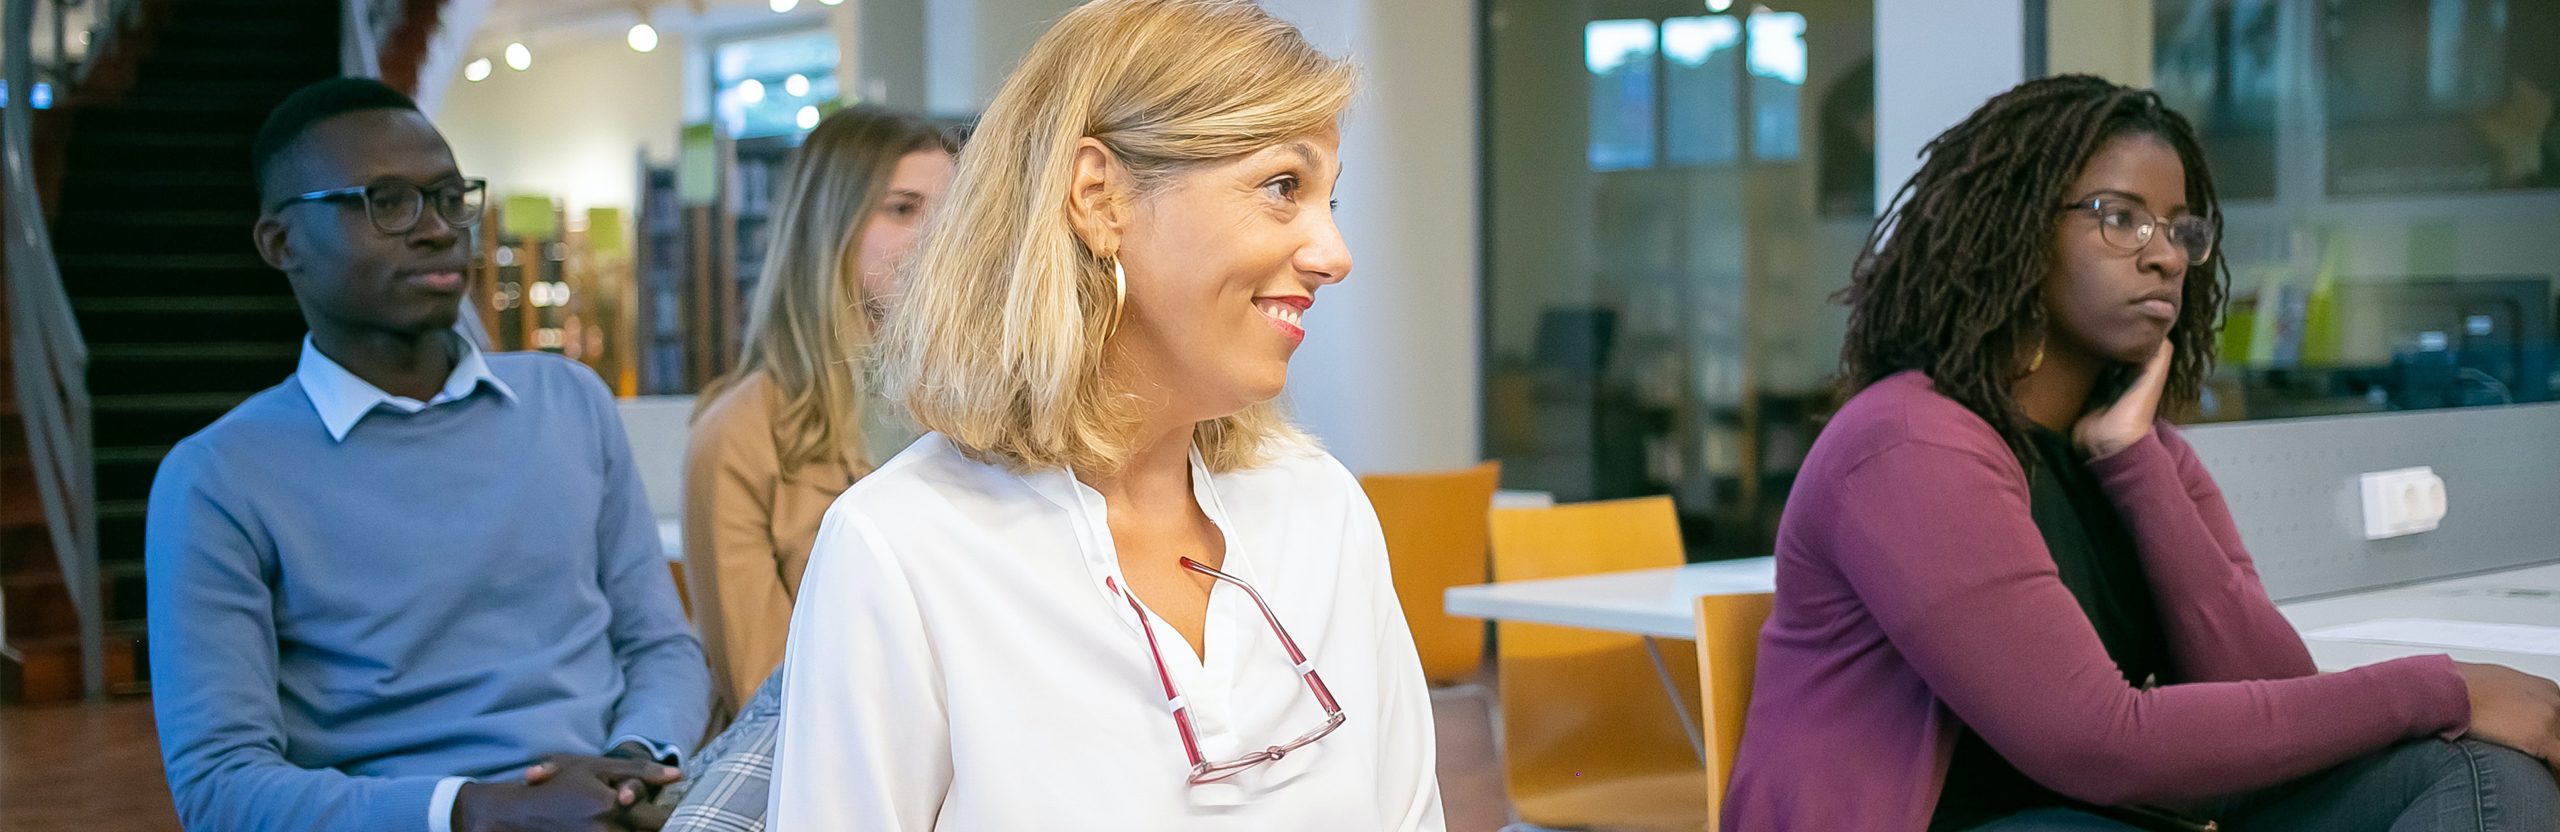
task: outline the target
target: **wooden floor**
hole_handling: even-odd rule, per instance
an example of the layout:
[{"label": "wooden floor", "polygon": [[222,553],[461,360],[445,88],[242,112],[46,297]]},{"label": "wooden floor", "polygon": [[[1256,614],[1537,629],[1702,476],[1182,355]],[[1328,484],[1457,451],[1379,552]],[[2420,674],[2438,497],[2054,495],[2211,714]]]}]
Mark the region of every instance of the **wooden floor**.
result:
[{"label": "wooden floor", "polygon": [[0,706],[0,832],[164,832],[178,827],[161,768],[150,702],[139,698],[116,700],[104,705]]},{"label": "wooden floor", "polygon": [[[97,706],[0,707],[0,832],[167,832],[178,829],[159,759],[150,701],[128,698]],[[1451,832],[1492,832],[1507,822],[1509,813],[1493,743],[1486,697],[1462,688],[1435,696],[1439,761],[1445,809]]]}]

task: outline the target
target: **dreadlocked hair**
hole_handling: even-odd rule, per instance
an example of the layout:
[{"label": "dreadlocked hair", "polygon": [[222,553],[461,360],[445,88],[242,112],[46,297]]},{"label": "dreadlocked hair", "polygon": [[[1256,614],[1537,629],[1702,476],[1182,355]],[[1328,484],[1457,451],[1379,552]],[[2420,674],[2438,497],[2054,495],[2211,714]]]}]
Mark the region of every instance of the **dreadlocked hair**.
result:
[{"label": "dreadlocked hair", "polygon": [[[1923,370],[1936,389],[1986,420],[2025,463],[2030,423],[2010,393],[2048,329],[2042,287],[2056,269],[2055,230],[2067,189],[2101,146],[2114,137],[2132,134],[2158,137],[2173,148],[2184,167],[2188,206],[2220,228],[2222,220],[2201,145],[2190,123],[2153,93],[2086,75],[2065,75],[2029,81],[1995,97],[1923,148],[1924,161],[1869,233],[1848,287],[1834,299],[1851,307],[1838,390],[1843,401],[1883,378],[1905,370]],[[2215,359],[2215,332],[2228,280],[2218,251],[2187,271],[2180,315],[2167,336],[2176,349],[2162,399],[2164,413],[2191,408]]]}]

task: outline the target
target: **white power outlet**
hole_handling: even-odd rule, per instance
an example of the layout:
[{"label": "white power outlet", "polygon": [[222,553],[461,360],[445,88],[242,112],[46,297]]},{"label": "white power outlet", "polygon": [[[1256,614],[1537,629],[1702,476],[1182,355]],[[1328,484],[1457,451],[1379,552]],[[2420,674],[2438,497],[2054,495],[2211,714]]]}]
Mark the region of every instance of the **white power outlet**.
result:
[{"label": "white power outlet", "polygon": [[2362,474],[2360,478],[2365,539],[2374,540],[2410,535],[2436,529],[2447,512],[2447,501],[2444,481],[2427,466]]}]

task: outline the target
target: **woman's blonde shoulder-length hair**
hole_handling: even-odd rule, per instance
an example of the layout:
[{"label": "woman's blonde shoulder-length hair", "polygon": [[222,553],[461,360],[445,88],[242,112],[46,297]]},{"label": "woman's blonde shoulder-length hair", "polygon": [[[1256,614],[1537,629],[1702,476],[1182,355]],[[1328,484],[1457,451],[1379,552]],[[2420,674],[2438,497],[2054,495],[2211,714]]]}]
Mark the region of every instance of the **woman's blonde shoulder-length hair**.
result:
[{"label": "woman's blonde shoulder-length hair", "polygon": [[956,152],[955,134],[912,114],[857,104],[822,118],[798,147],[774,203],[766,257],[755,292],[739,366],[708,384],[697,396],[697,416],[729,388],[757,373],[767,374],[775,392],[770,425],[781,473],[786,477],[806,465],[833,459],[873,465],[882,460],[866,460],[856,387],[875,338],[862,278],[848,270],[849,258],[858,248],[861,229],[885,202],[893,172],[904,155],[922,151]]},{"label": "woman's blonde shoulder-length hair", "polygon": [[[1351,99],[1354,71],[1349,63],[1318,53],[1293,26],[1244,0],[1097,0],[1073,10],[1041,37],[995,95],[960,161],[950,197],[920,249],[902,301],[889,313],[879,350],[883,379],[921,426],[944,434],[970,458],[1023,471],[1067,467],[1090,472],[1116,472],[1134,451],[1137,399],[1104,378],[1104,342],[1120,310],[1110,266],[1074,232],[1067,217],[1075,153],[1080,139],[1095,138],[1128,170],[1142,192],[1189,168],[1249,154],[1333,126]],[[1281,446],[1314,447],[1270,402],[1198,424],[1193,437],[1212,471],[1255,467]]]}]

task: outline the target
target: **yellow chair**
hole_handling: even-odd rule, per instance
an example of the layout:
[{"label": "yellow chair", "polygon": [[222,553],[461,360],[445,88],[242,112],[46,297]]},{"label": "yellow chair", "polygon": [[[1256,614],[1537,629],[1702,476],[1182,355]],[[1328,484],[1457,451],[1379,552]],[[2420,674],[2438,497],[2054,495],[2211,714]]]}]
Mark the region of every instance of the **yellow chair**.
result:
[{"label": "yellow chair", "polygon": [[[1500,716],[1498,725],[1506,782],[1518,820],[1538,827],[1683,830],[1701,829],[1710,818],[1705,770],[1641,636],[1516,622],[1498,623],[1496,645]],[[1489,514],[1495,580],[1529,580],[1681,565],[1685,560],[1674,508],[1668,498],[1657,497],[1529,509],[1495,509]],[[1685,649],[1664,649],[1661,656],[1690,713],[1698,713],[1697,691],[1684,681],[1696,677],[1695,653]]]},{"label": "yellow chair", "polygon": [[1720,818],[1753,689],[1760,632],[1772,611],[1774,596],[1768,592],[1747,594],[1702,596],[1698,601],[1698,659],[1701,675],[1703,730],[1707,752],[1708,806],[1712,813],[1708,828],[1712,832],[1720,830]]},{"label": "yellow chair", "polygon": [[1436,685],[1459,684],[1475,674],[1484,662],[1485,626],[1481,620],[1453,618],[1444,613],[1444,594],[1449,587],[1484,583],[1487,579],[1488,513],[1499,478],[1499,462],[1487,462],[1464,470],[1432,473],[1367,475],[1360,482],[1376,512],[1385,538],[1394,585],[1412,634],[1427,681]]}]

